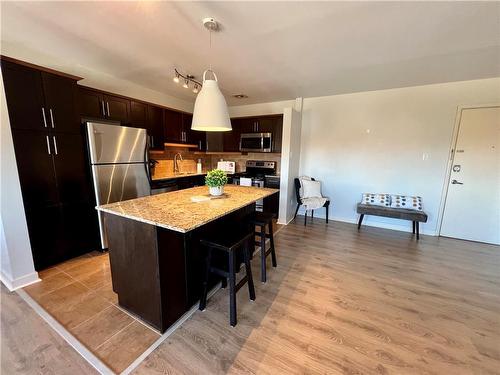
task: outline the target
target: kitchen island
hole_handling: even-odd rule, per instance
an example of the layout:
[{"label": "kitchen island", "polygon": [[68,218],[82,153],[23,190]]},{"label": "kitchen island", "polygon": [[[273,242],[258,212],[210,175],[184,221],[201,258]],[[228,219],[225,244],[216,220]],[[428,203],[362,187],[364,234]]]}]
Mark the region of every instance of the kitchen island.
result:
[{"label": "kitchen island", "polygon": [[[255,202],[278,193],[277,189],[272,189],[226,185],[224,195],[220,197],[211,197],[207,194],[208,188],[204,186],[134,199],[100,206],[96,208],[103,213],[107,235],[113,285],[113,290],[117,293],[120,306],[131,312],[161,332],[167,329],[200,299],[205,256],[205,250],[198,245],[201,238],[235,232],[241,224],[243,218],[255,210]],[[209,286],[214,287],[221,278],[212,275]]]}]

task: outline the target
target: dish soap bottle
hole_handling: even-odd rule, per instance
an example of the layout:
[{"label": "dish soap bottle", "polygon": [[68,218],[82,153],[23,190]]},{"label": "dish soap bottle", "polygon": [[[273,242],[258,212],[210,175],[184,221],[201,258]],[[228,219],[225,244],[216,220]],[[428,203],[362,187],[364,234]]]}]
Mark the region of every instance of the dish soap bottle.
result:
[{"label": "dish soap bottle", "polygon": [[197,166],[197,173],[201,174],[202,172],[202,166],[201,159],[198,159]]}]

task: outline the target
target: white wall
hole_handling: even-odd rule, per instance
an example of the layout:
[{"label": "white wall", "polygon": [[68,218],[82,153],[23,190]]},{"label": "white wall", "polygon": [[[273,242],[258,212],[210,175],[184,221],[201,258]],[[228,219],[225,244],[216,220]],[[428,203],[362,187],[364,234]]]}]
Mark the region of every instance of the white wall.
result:
[{"label": "white wall", "polygon": [[283,101],[263,103],[256,104],[235,106],[231,106],[228,108],[230,117],[237,117],[256,116],[261,115],[280,114],[284,112],[284,108],[290,108],[295,106],[295,100],[289,100],[287,101]]},{"label": "white wall", "polygon": [[[428,223],[422,225],[423,233],[434,234],[438,231],[438,216],[454,124],[458,106],[500,103],[500,78],[441,84],[304,99],[302,119],[301,175],[310,175],[322,181],[323,193],[332,199],[331,218],[354,223],[356,219],[355,204],[360,201],[362,192],[382,192],[423,196],[424,209],[429,215]],[[366,217],[366,224],[410,231],[410,222],[376,217]],[[324,210],[317,210],[317,216],[324,216]]]},{"label": "white wall", "polygon": [[0,112],[1,119],[0,130],[0,243],[0,280],[11,290],[39,281],[38,275],[34,268],[23,203],[22,199],[10,125],[5,98],[3,79],[0,72]]},{"label": "white wall", "polygon": [[[288,224],[293,218],[296,207],[296,200],[294,182],[295,177],[299,175],[301,143],[301,112],[291,108],[285,108],[284,112],[283,127],[283,134],[282,153],[280,175],[280,202],[278,223],[283,224]],[[302,104],[302,98],[298,98],[296,108],[301,108]]]}]

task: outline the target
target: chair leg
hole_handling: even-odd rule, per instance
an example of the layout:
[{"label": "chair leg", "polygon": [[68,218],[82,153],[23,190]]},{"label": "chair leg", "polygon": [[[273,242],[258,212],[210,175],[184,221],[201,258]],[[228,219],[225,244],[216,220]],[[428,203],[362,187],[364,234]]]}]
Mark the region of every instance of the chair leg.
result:
[{"label": "chair leg", "polygon": [[297,204],[296,210],[294,215],[294,219],[295,219],[299,210],[300,206],[300,204]]},{"label": "chair leg", "polygon": [[304,226],[308,225],[307,224],[307,210],[306,208],[304,215]]},{"label": "chair leg", "polygon": [[250,260],[250,247],[248,241],[244,246],[244,254],[245,268],[247,279],[249,294],[250,299],[253,301],[255,300],[255,291],[252,274]]},{"label": "chair leg", "polygon": [[328,223],[329,219],[329,205],[330,204],[326,205],[326,223]]},{"label": "chair leg", "polygon": [[270,246],[271,250],[272,263],[273,267],[277,267],[277,262],[275,248],[274,243],[273,226],[272,221],[269,225],[269,226]]},{"label": "chair leg", "polygon": [[361,214],[359,218],[358,225],[358,229],[359,231],[364,217],[364,214]]},{"label": "chair leg", "polygon": [[418,242],[419,239],[419,223],[418,221],[414,222],[416,223],[416,238]]},{"label": "chair leg", "polygon": [[266,247],[265,243],[266,239],[265,226],[261,226],[260,229],[260,237],[261,243],[260,247],[261,247],[260,251],[261,259],[261,282],[265,283],[267,279],[266,274]]},{"label": "chair leg", "polygon": [[314,210],[311,210],[311,223],[313,221],[314,215]]},{"label": "chair leg", "polygon": [[229,278],[230,310],[230,325],[234,327],[237,323],[236,308],[236,284],[235,263],[234,252],[230,250],[229,255]]},{"label": "chair leg", "polygon": [[200,299],[199,310],[205,310],[207,301],[208,284],[208,280],[210,271],[211,261],[212,248],[208,248],[208,253],[206,258],[206,262],[204,279],[202,288],[202,295]]},{"label": "chair leg", "polygon": [[223,289],[227,288],[227,278],[223,277],[221,280],[221,288]]},{"label": "chair leg", "polygon": [[413,226],[412,231],[412,233],[415,234],[416,229],[416,225],[415,223],[417,222],[413,221],[412,222],[412,228]]}]

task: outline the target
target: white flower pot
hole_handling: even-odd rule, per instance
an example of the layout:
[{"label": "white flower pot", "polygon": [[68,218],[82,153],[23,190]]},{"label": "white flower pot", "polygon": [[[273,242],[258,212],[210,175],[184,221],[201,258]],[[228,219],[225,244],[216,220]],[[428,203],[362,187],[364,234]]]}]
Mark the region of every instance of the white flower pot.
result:
[{"label": "white flower pot", "polygon": [[215,196],[221,196],[224,192],[224,186],[219,186],[215,187],[209,187],[209,191],[210,195]]}]

